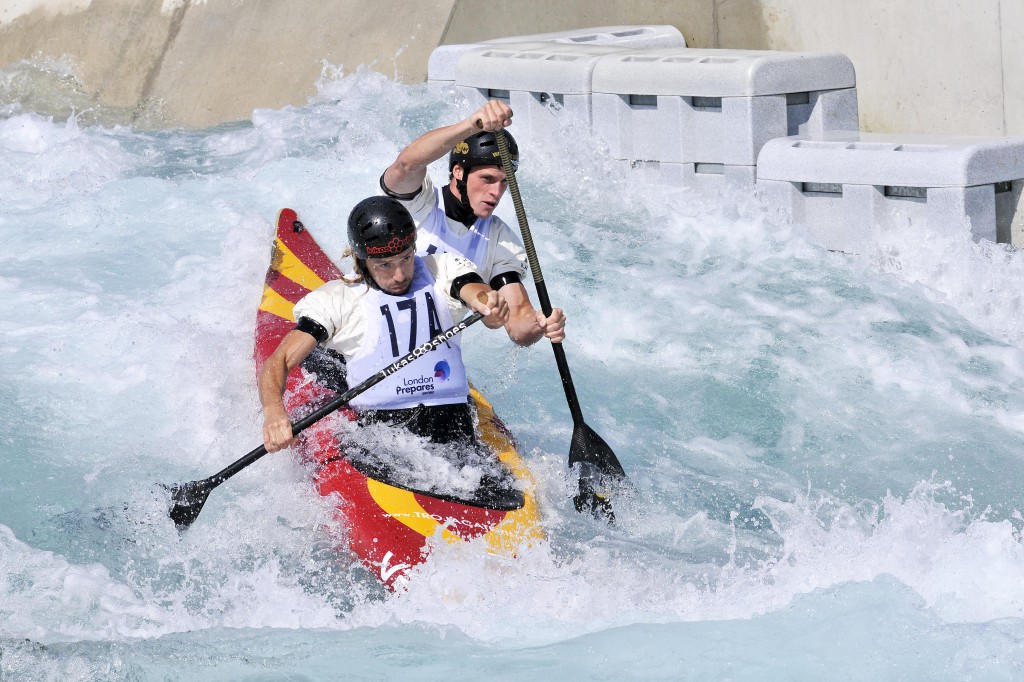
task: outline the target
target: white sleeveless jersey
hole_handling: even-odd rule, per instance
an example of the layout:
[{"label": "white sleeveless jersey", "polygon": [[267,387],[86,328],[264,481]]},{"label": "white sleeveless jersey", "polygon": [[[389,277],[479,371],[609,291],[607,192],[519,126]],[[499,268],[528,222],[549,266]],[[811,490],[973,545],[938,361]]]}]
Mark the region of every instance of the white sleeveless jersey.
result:
[{"label": "white sleeveless jersey", "polygon": [[493,216],[483,219],[477,219],[464,234],[457,234],[450,226],[443,208],[443,200],[440,189],[435,189],[435,205],[433,210],[419,222],[417,237],[417,254],[424,255],[439,253],[455,253],[466,257],[481,269],[489,269],[488,257],[491,245]]},{"label": "white sleeveless jersey", "polygon": [[494,276],[516,271],[522,278],[527,272],[527,258],[521,241],[504,221],[493,215],[483,219],[478,219],[468,228],[461,224],[448,219],[444,211],[444,201],[440,188],[435,188],[430,178],[426,174],[421,190],[413,199],[399,200],[409,211],[417,225],[417,255],[423,256],[444,253],[452,253],[466,257],[474,264],[485,282],[490,282]]},{"label": "white sleeveless jersey", "polygon": [[[412,286],[405,295],[394,296],[373,287],[358,301],[367,322],[360,349],[347,359],[349,386],[355,386],[410,352],[453,324],[452,316],[434,279],[420,258],[416,257]],[[468,384],[461,354],[460,337],[456,337],[419,358],[352,400],[351,406],[362,409],[401,409],[421,405],[434,405],[467,402]]]}]

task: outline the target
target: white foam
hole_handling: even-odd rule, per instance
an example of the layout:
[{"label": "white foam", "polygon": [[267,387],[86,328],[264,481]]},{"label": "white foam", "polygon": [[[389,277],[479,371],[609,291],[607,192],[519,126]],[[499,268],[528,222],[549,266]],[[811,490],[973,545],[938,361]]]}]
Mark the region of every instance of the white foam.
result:
[{"label": "white foam", "polygon": [[[611,529],[578,516],[569,502],[576,482],[565,470],[572,423],[549,348],[514,349],[500,333],[468,333],[464,342],[471,375],[521,441],[536,471],[549,538],[510,563],[490,558],[475,545],[439,546],[405,594],[382,599],[376,585],[330,548],[332,505],[309,488],[308,474],[285,454],[266,457],[213,492],[195,526],[179,539],[158,499],[128,492],[210,475],[260,443],[260,418],[252,367],[252,333],[277,209],[291,205],[330,254],[341,253],[348,208],[369,193],[402,146],[428,127],[454,119],[450,104],[368,72],[334,77],[327,68],[319,95],[306,107],[256,112],[252,127],[157,134],[65,124],[27,113],[0,121],[0,223],[8,254],[0,285],[8,305],[0,309],[0,412],[11,429],[2,452],[5,487],[0,581],[14,595],[4,633],[44,641],[119,640],[226,627],[346,630],[387,625],[461,630],[476,641],[544,644],[641,623],[693,623],[751,619],[788,609],[803,595],[893,579],[919,596],[928,617],[957,624],[1020,616],[1020,547],[1011,527],[1020,498],[1013,477],[1024,427],[1024,357],[1015,346],[1020,334],[1018,255],[959,236],[922,242],[912,227],[882,236],[864,261],[820,251],[791,226],[772,223],[737,196],[722,204],[639,181],[574,132],[522,141],[521,187],[553,303],[570,316],[565,348],[587,423],[607,439],[628,470],[635,494],[616,500],[619,524]],[[121,510],[111,530],[98,532],[90,520],[97,505]],[[83,531],[59,531],[65,514],[82,522]],[[508,200],[499,215],[516,222]]]},{"label": "white foam", "polygon": [[35,549],[16,538],[11,528],[0,525],[0,587],[5,595],[0,630],[5,638],[25,638],[45,642],[75,640],[83,638],[119,638],[149,631],[166,616],[158,605],[141,598],[127,586],[112,579],[105,568],[100,564],[76,565],[51,552]]}]

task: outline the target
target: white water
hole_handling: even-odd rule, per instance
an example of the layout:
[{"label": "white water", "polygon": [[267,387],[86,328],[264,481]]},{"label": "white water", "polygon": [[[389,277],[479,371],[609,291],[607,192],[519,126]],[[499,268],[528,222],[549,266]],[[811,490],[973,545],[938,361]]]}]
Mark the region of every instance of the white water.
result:
[{"label": "white water", "polygon": [[[0,130],[0,377],[0,680],[297,680],[474,677],[505,679],[1018,679],[1024,676],[1024,548],[1020,541],[1024,436],[1024,303],[1019,293],[1024,257],[1001,246],[972,243],[962,227],[943,234],[913,224],[878,234],[868,255],[858,258],[825,252],[792,226],[776,223],[744,195],[713,201],[646,183],[608,161],[599,145],[570,126],[556,137],[525,140],[519,180],[551,298],[571,319],[566,349],[588,423],[610,443],[630,475],[632,493],[616,501],[619,523],[611,528],[573,512],[566,460],[571,423],[549,349],[514,350],[503,335],[474,327],[464,342],[472,377],[520,440],[538,477],[550,539],[510,563],[488,558],[476,547],[440,547],[402,595],[385,595],[374,579],[331,548],[330,507],[311,491],[306,473],[286,455],[267,457],[213,492],[194,528],[180,537],[166,517],[167,493],[156,484],[206,477],[259,444],[260,420],[251,360],[253,327],[277,209],[290,205],[332,255],[344,247],[344,219],[406,142],[427,129],[469,112],[457,99],[363,73],[327,76],[308,107],[255,112],[252,122],[192,133],[95,126],[104,112],[84,112],[68,121],[34,113],[20,96],[4,102]],[[509,200],[498,213],[515,224]]]}]

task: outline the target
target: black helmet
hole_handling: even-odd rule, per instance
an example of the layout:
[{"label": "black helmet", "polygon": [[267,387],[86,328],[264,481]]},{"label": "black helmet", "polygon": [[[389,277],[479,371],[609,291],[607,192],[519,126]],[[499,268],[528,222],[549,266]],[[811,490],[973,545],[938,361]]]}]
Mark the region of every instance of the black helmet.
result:
[{"label": "black helmet", "polygon": [[[457,165],[461,166],[466,174],[474,167],[492,165],[501,167],[502,163],[495,134],[492,132],[484,131],[475,134],[457,144],[453,149],[449,158],[449,173]],[[512,164],[513,171],[518,170],[519,153],[517,144],[511,134],[505,131],[505,136],[507,140]]]},{"label": "black helmet", "polygon": [[380,258],[399,254],[405,250],[414,242],[416,234],[416,225],[408,210],[397,200],[384,196],[374,196],[361,201],[352,209],[348,221],[348,240],[357,259]]}]

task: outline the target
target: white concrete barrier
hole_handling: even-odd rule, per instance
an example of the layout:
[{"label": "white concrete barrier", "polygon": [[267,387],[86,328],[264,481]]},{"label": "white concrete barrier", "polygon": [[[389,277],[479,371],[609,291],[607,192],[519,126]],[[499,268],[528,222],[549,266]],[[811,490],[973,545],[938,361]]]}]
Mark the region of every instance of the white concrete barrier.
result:
[{"label": "white concrete barrier", "polygon": [[706,198],[716,197],[728,199],[723,193],[734,191],[752,191],[756,183],[756,167],[752,165],[732,165],[717,163],[674,163],[653,161],[631,160],[630,164],[636,173],[640,174],[653,184],[690,188]]},{"label": "white concrete barrier", "polygon": [[[486,43],[475,43],[473,44],[464,44],[442,45],[433,50],[428,61],[428,71],[427,80],[429,84],[443,85],[447,84],[454,85],[457,79],[459,61],[467,52],[485,50],[493,45]],[[530,41],[525,40],[516,42],[534,44],[538,46],[544,45],[544,41]]]},{"label": "white concrete barrier", "polygon": [[627,52],[629,48],[589,44],[585,45],[548,42],[532,42],[497,45],[464,53],[458,61],[455,85],[468,99],[473,107],[493,98],[506,99],[515,113],[517,128],[529,135],[557,129],[563,116],[573,117],[589,129],[591,125],[591,79],[594,68],[602,57]]},{"label": "white concrete barrier", "polygon": [[803,225],[829,249],[861,254],[870,241],[872,229],[920,218],[937,231],[967,224],[974,238],[1024,244],[1024,138],[967,138],[859,133],[856,79],[852,63],[844,54],[692,49],[681,47],[638,49],[599,44],[584,35],[579,42],[536,41],[497,43],[460,52],[454,68],[454,85],[476,106],[493,97],[508,100],[516,113],[517,131],[529,136],[554,130],[570,115],[609,144],[612,157],[627,161],[655,182],[691,187],[705,194],[736,187],[757,191],[764,203]]},{"label": "white concrete barrier", "polygon": [[467,51],[498,44],[534,42],[554,42],[572,44],[585,44],[608,45],[636,49],[686,47],[685,37],[672,25],[625,25],[621,26],[609,26],[499,38],[478,43],[442,45],[433,50],[428,60],[427,73],[427,82],[455,82],[458,59]]},{"label": "white concrete barrier", "polygon": [[1024,138],[997,138],[876,134],[849,131],[795,136],[770,140],[762,149],[757,162],[757,188],[763,202],[789,219],[802,224],[828,249],[852,253],[863,253],[874,229],[883,229],[895,221],[922,220],[931,230],[942,231],[969,224],[973,238],[1018,243],[1024,232],[1024,206],[1020,203],[1024,182]]},{"label": "white concrete barrier", "polygon": [[636,49],[671,47],[686,47],[686,40],[678,29],[670,25],[622,25],[620,26],[607,26],[493,39],[485,42],[496,44],[518,42],[547,41],[565,43],[611,45]]},{"label": "white concrete barrier", "polygon": [[[857,130],[858,121],[855,73],[851,60],[838,53],[793,53],[744,50],[720,50],[668,48],[629,52],[605,57],[596,64],[592,80],[593,133],[607,141],[615,158],[639,162],[657,162],[666,177],[697,177],[702,169],[745,167],[717,175],[732,176],[752,186],[757,155],[769,139],[800,133],[817,133],[836,129]],[[686,165],[685,169],[672,169],[673,165]]]}]

